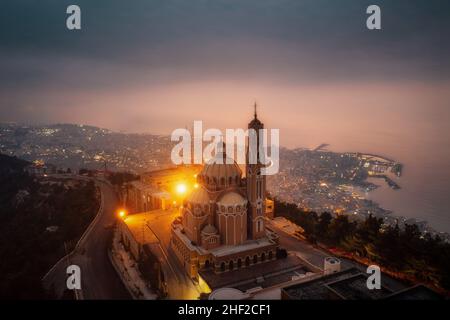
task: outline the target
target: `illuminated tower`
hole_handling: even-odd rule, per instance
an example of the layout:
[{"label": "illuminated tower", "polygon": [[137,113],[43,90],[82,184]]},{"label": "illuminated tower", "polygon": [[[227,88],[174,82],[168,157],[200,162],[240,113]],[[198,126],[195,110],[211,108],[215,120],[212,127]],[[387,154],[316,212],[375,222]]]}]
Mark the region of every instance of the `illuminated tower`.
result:
[{"label": "illuminated tower", "polygon": [[[254,108],[254,119],[248,124],[249,134],[249,140],[247,144],[246,171],[247,196],[248,200],[248,208],[247,221],[248,235],[249,239],[258,239],[265,236],[264,218],[265,206],[266,184],[265,175],[261,175],[261,169],[263,166],[260,160],[260,144],[261,144],[259,131],[264,128],[263,124],[257,117],[256,102]],[[252,143],[251,134],[252,128],[255,133],[256,143]]]}]

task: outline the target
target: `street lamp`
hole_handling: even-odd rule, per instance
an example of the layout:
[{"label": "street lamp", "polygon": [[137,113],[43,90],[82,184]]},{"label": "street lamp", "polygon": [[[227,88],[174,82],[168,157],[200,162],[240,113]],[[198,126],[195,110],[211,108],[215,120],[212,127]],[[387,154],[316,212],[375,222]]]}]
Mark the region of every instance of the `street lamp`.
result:
[{"label": "street lamp", "polygon": [[127,214],[126,210],[124,209],[120,209],[118,212],[118,216],[123,219]]},{"label": "street lamp", "polygon": [[183,183],[179,183],[181,184],[178,184],[176,188],[176,192],[181,195],[185,194],[187,190],[187,188],[185,184]]}]

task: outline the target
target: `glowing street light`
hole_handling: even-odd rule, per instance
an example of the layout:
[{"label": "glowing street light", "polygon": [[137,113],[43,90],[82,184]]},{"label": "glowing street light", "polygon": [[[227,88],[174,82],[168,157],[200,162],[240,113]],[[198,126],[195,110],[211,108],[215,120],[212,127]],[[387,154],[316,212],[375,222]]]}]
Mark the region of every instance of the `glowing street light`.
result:
[{"label": "glowing street light", "polygon": [[118,216],[123,219],[126,215],[127,214],[126,210],[122,209],[118,211]]},{"label": "glowing street light", "polygon": [[196,184],[195,182],[194,187],[196,190],[199,186],[199,184],[197,183]]},{"label": "glowing street light", "polygon": [[178,184],[176,188],[176,192],[181,195],[186,193],[187,189],[186,185],[182,183],[183,184]]}]

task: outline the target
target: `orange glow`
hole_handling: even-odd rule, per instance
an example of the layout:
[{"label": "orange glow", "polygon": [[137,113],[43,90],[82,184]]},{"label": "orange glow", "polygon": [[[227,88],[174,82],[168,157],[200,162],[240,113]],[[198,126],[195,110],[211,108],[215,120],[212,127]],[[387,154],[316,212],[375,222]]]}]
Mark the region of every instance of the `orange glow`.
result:
[{"label": "orange glow", "polygon": [[126,210],[122,209],[118,211],[118,215],[120,218],[124,218],[127,214]]},{"label": "orange glow", "polygon": [[196,190],[199,186],[199,184],[197,183],[196,184],[195,182],[194,187]]},{"label": "orange glow", "polygon": [[181,183],[176,186],[176,192],[181,195],[185,194],[187,192],[187,188],[185,184],[183,183]]}]

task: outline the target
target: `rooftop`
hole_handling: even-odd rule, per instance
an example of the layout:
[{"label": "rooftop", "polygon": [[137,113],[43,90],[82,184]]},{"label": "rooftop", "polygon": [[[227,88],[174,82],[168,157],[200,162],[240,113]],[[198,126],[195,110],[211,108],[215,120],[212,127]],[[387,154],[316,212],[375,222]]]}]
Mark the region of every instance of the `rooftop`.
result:
[{"label": "rooftop", "polygon": [[341,279],[334,282],[328,283],[325,286],[330,290],[336,294],[340,299],[349,300],[373,300],[380,299],[392,293],[391,290],[383,286],[379,289],[369,290],[367,287],[367,275],[360,273],[349,277],[345,279]]},{"label": "rooftop", "polygon": [[144,183],[140,181],[132,181],[130,184],[135,188],[139,190],[144,191],[148,193],[160,193],[161,191],[161,190],[149,184]]},{"label": "rooftop", "polygon": [[439,300],[443,298],[440,295],[429,288],[420,284],[395,293],[385,298],[388,300]]},{"label": "rooftop", "polygon": [[310,281],[286,287],[287,288],[282,289],[289,299],[296,300],[320,300],[327,299],[331,293],[326,284],[332,282],[345,279],[354,275],[361,274],[359,270],[355,268],[351,268],[337,273],[332,274]]},{"label": "rooftop", "polygon": [[324,300],[329,299],[352,300],[377,300],[381,299],[400,300],[421,300],[440,299],[439,294],[424,286],[418,285],[410,288],[395,292],[392,289],[382,285],[380,289],[369,290],[366,284],[368,275],[355,268],[351,268],[340,272],[332,274],[310,281],[286,287],[282,289],[284,295],[287,299],[298,300]]},{"label": "rooftop", "polygon": [[201,270],[199,273],[203,280],[208,283],[209,287],[214,290],[214,289],[226,287],[235,288],[244,291],[257,287],[266,288],[292,280],[292,277],[303,275],[310,271],[302,262],[299,258],[293,255],[289,255],[286,259],[279,259],[251,266],[252,267],[238,269],[231,271],[217,274],[212,270]]},{"label": "rooftop", "polygon": [[210,253],[216,257],[220,257],[228,255],[242,252],[262,247],[268,246],[274,244],[272,241],[270,241],[267,237],[256,240],[248,240],[244,242],[244,243],[240,245],[226,246],[220,246],[210,250]]},{"label": "rooftop", "polygon": [[232,254],[234,254],[254,249],[267,246],[275,244],[268,238],[263,238],[256,240],[246,240],[242,245],[227,246],[223,245],[210,250],[207,250],[197,245],[193,244],[191,240],[182,232],[182,225],[174,225],[173,229],[175,233],[181,241],[183,241],[189,250],[194,250],[203,255],[209,253],[210,253],[216,257],[220,257]]},{"label": "rooftop", "polygon": [[127,226],[128,230],[132,233],[134,239],[140,244],[145,244],[158,243],[158,240],[153,231],[149,227],[147,223],[153,216],[165,213],[167,213],[167,210],[155,210],[147,212],[141,213],[128,215],[123,219],[123,223]]}]

